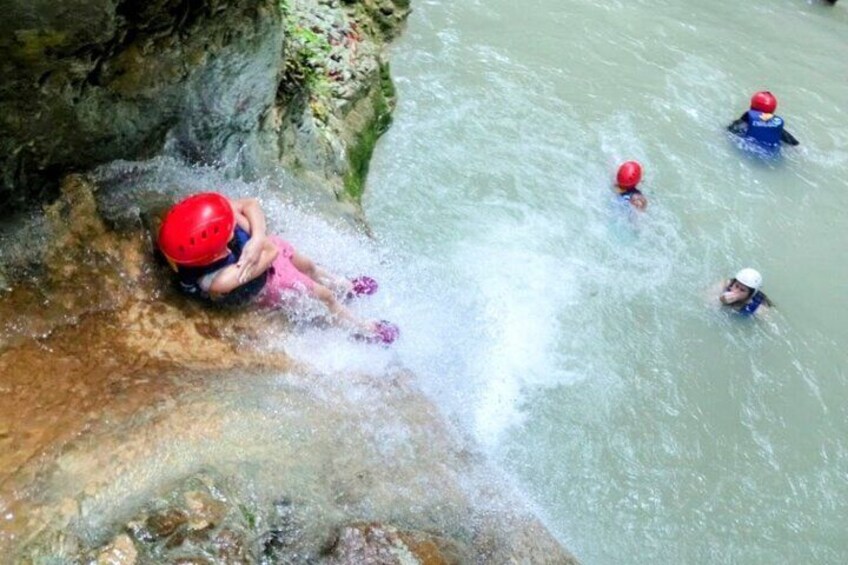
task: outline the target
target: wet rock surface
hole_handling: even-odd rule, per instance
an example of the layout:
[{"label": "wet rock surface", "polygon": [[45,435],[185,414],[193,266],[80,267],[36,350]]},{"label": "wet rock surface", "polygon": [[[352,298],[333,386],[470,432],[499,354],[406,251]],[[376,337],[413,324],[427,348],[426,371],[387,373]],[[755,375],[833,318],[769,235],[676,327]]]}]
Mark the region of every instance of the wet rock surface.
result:
[{"label": "wet rock surface", "polygon": [[408,531],[401,531],[390,525],[375,523],[347,525],[342,527],[327,559],[327,563],[338,565],[353,563],[370,563],[390,565],[401,565],[407,563],[420,563],[424,565],[453,565],[472,562],[473,557],[469,549],[454,541],[422,532]]},{"label": "wet rock surface", "polygon": [[176,371],[228,368],[287,368],[292,363],[283,355],[266,353],[256,348],[262,333],[287,331],[285,317],[256,311],[216,312],[178,296],[170,285],[168,272],[152,258],[148,231],[117,232],[109,229],[98,214],[93,192],[94,186],[82,177],[70,176],[63,183],[62,197],[47,209],[43,242],[21,243],[29,248],[9,259],[17,273],[13,286],[0,296],[0,485],[17,469],[55,443],[61,445],[66,439],[89,428],[101,406],[117,404],[122,415],[167,397],[178,383],[169,376]]},{"label": "wet rock surface", "polygon": [[383,0],[162,0],[155,2],[108,0],[60,2],[9,0],[0,23],[0,155],[0,213],[55,195],[59,179],[69,172],[84,171],[116,159],[145,159],[165,151],[189,162],[225,167],[233,175],[252,179],[282,164],[315,175],[315,191],[342,197],[352,142],[389,108],[381,97],[382,44],[397,33],[409,11],[408,2]]},{"label": "wet rock surface", "polygon": [[51,238],[31,256],[37,259],[32,286],[26,279],[0,297],[0,515],[0,555],[12,555],[11,562],[218,563],[414,562],[508,562],[526,555],[543,556],[546,563],[570,560],[549,533],[492,485],[491,470],[444,422],[438,410],[417,389],[408,373],[320,375],[267,344],[289,330],[285,317],[273,312],[211,310],[174,293],[152,255],[146,230],[113,231],[98,213],[94,187],[86,178],[71,176],[48,214]]},{"label": "wet rock surface", "polygon": [[50,552],[60,545],[65,548],[61,558],[75,562],[84,562],[108,565],[131,565],[137,563],[173,563],[274,564],[278,563],[340,565],[369,563],[375,565],[455,565],[478,562],[514,562],[517,557],[536,563],[573,563],[565,553],[549,552],[534,555],[515,553],[483,554],[471,544],[429,532],[400,528],[384,522],[357,522],[336,525],[324,524],[324,530],[317,532],[307,526],[309,507],[286,498],[264,506],[248,499],[237,481],[209,472],[204,472],[188,478],[172,490],[149,501],[104,544],[86,550],[86,541],[67,534],[47,534],[32,543],[26,553],[33,560],[56,558]]},{"label": "wet rock surface", "polygon": [[7,1],[0,27],[0,73],[3,77],[0,92],[0,206],[40,197],[68,170],[81,170],[118,158],[138,158],[157,154],[170,134],[182,154],[195,161],[241,160],[240,168],[249,168],[261,153],[260,118],[273,104],[281,58],[283,36],[277,2],[270,0],[163,0],[151,3],[111,0],[64,2]]},{"label": "wet rock surface", "polygon": [[[416,391],[409,375],[378,378],[364,376],[317,380],[315,375],[288,373],[283,379],[258,376],[238,379],[208,378],[159,406],[120,422],[113,416],[53,458],[54,464],[21,483],[18,476],[0,489],[0,501],[23,486],[52,494],[47,499],[28,499],[3,510],[14,515],[25,544],[5,544],[0,534],[0,548],[20,560],[88,562],[102,555],[131,554],[124,536],[128,536],[140,563],[203,562],[222,563],[574,563],[539,522],[521,507],[486,465],[446,428],[436,409]],[[360,402],[373,408],[364,415]]]}]

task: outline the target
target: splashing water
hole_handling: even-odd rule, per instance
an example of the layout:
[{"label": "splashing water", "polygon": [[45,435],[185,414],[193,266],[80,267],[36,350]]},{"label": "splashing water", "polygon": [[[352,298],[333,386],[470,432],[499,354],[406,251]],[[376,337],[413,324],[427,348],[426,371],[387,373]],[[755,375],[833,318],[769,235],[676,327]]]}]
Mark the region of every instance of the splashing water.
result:
[{"label": "splashing water", "polygon": [[[430,336],[417,335],[403,359],[421,375],[424,387],[518,477],[565,542],[587,563],[622,563],[639,557],[650,562],[844,562],[848,549],[840,525],[848,514],[844,406],[848,391],[842,343],[848,341],[844,302],[848,269],[839,258],[846,247],[844,172],[848,156],[844,71],[848,11],[813,2],[605,2],[433,2],[420,5],[392,59],[401,102],[392,128],[375,155],[365,209],[379,237],[409,256],[404,302],[431,301]],[[751,93],[764,87],[776,93],[789,130],[802,141],[776,161],[757,160],[740,153],[723,129],[745,109]],[[709,302],[708,288],[748,264],[764,272],[766,290],[778,303],[768,320],[754,323],[730,317]],[[629,214],[612,203],[611,183],[617,164],[636,158],[646,167],[642,188],[650,202],[646,215]],[[415,284],[433,290],[419,296]]]}]

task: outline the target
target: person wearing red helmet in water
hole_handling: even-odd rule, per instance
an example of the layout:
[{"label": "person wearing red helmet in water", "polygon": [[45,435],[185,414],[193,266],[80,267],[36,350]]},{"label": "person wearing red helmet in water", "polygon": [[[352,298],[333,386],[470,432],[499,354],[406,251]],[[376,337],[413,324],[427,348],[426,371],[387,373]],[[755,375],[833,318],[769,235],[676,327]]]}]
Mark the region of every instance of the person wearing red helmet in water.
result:
[{"label": "person wearing red helmet in water", "polygon": [[647,199],[637,187],[642,178],[642,168],[639,162],[635,161],[627,161],[620,166],[617,172],[616,179],[616,188],[619,200],[627,203],[634,208],[640,211],[644,211],[647,206]]},{"label": "person wearing red helmet in water", "polygon": [[281,306],[289,296],[300,294],[316,298],[326,305],[333,321],[354,331],[355,335],[368,341],[392,342],[399,336],[397,327],[386,321],[362,321],[341,304],[331,288],[346,296],[371,294],[377,290],[377,282],[367,276],[348,281],[331,275],[306,257],[296,252],[290,243],[276,236],[267,234],[264,214],[257,200],[252,198],[231,200],[218,193],[208,192],[193,195],[174,205],[167,213],[160,227],[157,240],[158,247],[177,275],[180,288],[185,293],[220,304],[238,305],[253,301],[271,307]]},{"label": "person wearing red helmet in water", "polygon": [[799,141],[785,129],[784,119],[774,113],[778,104],[776,98],[770,91],[755,92],[751,99],[750,108],[738,119],[729,125],[727,129],[732,133],[740,137],[754,142],[759,146],[770,152],[778,152],[781,142],[793,146],[799,145]]}]

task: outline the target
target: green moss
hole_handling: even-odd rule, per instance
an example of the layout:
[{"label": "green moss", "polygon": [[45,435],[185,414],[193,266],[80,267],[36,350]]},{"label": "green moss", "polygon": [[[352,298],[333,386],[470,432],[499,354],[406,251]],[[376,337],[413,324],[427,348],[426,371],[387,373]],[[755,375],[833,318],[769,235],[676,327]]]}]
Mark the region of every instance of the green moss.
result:
[{"label": "green moss", "polygon": [[15,31],[16,48],[12,52],[13,57],[19,60],[31,64],[39,63],[46,56],[49,51],[63,46],[67,38],[67,33],[63,31],[48,30],[24,29]]},{"label": "green moss", "polygon": [[355,142],[348,151],[347,156],[349,168],[344,180],[345,194],[358,203],[363,193],[373,151],[380,136],[388,130],[392,121],[392,112],[395,101],[395,88],[391,79],[389,66],[386,62],[380,65],[380,85],[375,95],[374,108],[374,116],[372,120],[357,137]]},{"label": "green moss", "polygon": [[238,506],[245,521],[249,529],[254,529],[257,523],[256,515],[247,506],[243,504],[239,504]]},{"label": "green moss", "polygon": [[303,23],[285,0],[280,0],[279,7],[283,17],[285,42],[284,49],[284,69],[285,75],[282,85],[288,93],[303,92],[308,92],[320,95],[330,90],[326,75],[326,61],[331,51],[331,46],[327,37],[312,30]]},{"label": "green moss", "polygon": [[390,67],[388,63],[380,63],[380,82],[381,92],[386,99],[392,104],[394,104],[396,93],[395,87],[391,78]]}]

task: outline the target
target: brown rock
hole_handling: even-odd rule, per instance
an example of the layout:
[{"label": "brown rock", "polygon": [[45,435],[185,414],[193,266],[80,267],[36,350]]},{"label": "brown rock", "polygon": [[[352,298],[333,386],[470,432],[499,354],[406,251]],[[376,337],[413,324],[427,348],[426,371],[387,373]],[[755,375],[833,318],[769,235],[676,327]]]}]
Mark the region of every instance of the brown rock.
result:
[{"label": "brown rock", "polygon": [[425,565],[453,565],[468,561],[465,557],[467,553],[458,543],[423,532],[401,532],[392,526],[375,523],[364,523],[347,526],[341,529],[335,544],[330,551],[328,564],[367,563],[377,565],[399,565],[415,562]]},{"label": "brown rock", "polygon": [[96,561],[97,565],[135,565],[138,556],[137,551],[132,541],[128,535],[124,534],[118,536],[108,545],[99,552]]},{"label": "brown rock", "polygon": [[462,557],[465,552],[461,546],[452,540],[420,532],[402,532],[398,535],[422,565],[458,565],[464,561]]},{"label": "brown rock", "polygon": [[218,557],[225,563],[229,565],[237,565],[246,564],[250,562],[245,548],[245,541],[243,536],[229,529],[224,529],[215,536],[212,542],[216,549]]},{"label": "brown rock", "polygon": [[189,511],[188,520],[188,526],[190,530],[203,530],[214,527],[219,524],[227,512],[227,506],[223,503],[214,499],[207,493],[200,491],[191,491],[184,494],[184,498]]},{"label": "brown rock", "polygon": [[149,517],[145,523],[147,529],[154,537],[154,539],[162,539],[169,536],[175,532],[179,526],[185,524],[188,520],[188,515],[183,511],[179,509],[170,509],[164,512],[155,514]]}]

